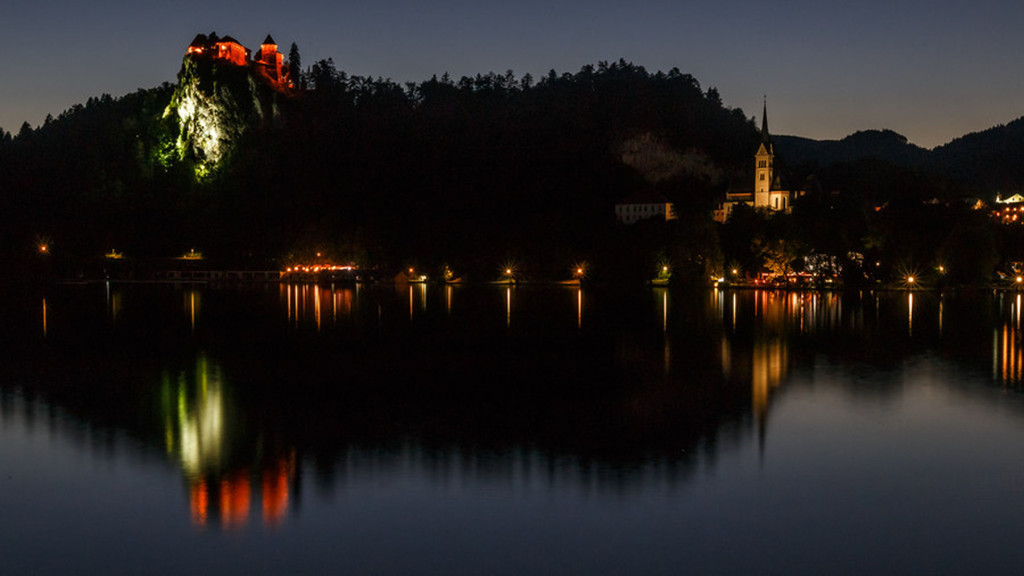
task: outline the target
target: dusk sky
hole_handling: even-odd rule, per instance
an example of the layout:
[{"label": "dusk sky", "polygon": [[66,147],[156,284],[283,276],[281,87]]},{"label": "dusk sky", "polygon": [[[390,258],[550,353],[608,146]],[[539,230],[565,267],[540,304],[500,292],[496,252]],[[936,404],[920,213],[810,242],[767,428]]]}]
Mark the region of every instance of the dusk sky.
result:
[{"label": "dusk sky", "polygon": [[833,3],[806,0],[630,1],[606,0],[565,0],[501,2],[478,0],[335,2],[310,0],[226,2],[130,0],[89,2],[20,0],[6,3],[0,23],[0,45],[6,58],[0,90],[0,127],[15,133],[26,119],[33,126],[92,96],[124,94],[175,80],[186,46],[198,32],[231,35],[252,49],[270,32],[286,54],[291,42],[298,43],[305,67],[321,58],[333,57],[338,69],[353,75],[388,77],[397,82],[421,81],[448,71],[453,78],[491,71],[541,76],[550,70],[576,73],[583,65],[622,58],[653,71],[675,68],[695,76],[704,88],[716,86],[727,106],[742,108],[748,116],[760,116],[762,95],[767,95],[772,132],[835,140],[860,129],[890,128],[908,137],[911,142],[928,148],[1024,116],[1024,3],[1019,0],[894,0]]}]

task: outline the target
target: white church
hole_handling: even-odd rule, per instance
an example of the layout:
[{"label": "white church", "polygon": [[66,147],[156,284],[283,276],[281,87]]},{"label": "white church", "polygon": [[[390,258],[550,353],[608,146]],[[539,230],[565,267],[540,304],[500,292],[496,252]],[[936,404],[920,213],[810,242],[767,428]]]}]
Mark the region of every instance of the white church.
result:
[{"label": "white church", "polygon": [[726,192],[725,200],[714,213],[714,219],[719,222],[725,222],[731,214],[734,207],[739,204],[749,205],[759,210],[790,212],[793,200],[804,195],[803,191],[784,190],[779,175],[774,171],[775,155],[768,128],[766,102],[762,117],[761,142],[755,156],[755,171],[753,191],[748,190],[730,190]]}]

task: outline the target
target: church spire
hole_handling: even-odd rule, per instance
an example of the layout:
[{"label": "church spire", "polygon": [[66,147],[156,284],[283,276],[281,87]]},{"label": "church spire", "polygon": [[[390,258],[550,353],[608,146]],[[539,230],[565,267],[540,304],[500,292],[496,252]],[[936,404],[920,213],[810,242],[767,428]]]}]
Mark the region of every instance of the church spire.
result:
[{"label": "church spire", "polygon": [[768,128],[767,114],[766,99],[766,94],[764,97],[764,104],[762,116],[762,126],[761,131],[762,141],[766,143],[770,142],[770,138]]}]

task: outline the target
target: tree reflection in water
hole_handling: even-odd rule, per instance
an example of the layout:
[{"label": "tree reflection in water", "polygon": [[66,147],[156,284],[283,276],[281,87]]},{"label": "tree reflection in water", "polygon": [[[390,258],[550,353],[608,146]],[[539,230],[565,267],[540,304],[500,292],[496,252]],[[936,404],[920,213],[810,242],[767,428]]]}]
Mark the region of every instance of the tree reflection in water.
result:
[{"label": "tree reflection in water", "polygon": [[[457,475],[481,478],[508,477],[548,483],[571,481],[620,490],[653,482],[676,482],[755,434],[763,450],[772,401],[793,374],[823,355],[884,367],[933,350],[969,365],[990,357],[994,380],[1019,387],[1024,369],[1018,296],[978,295],[947,299],[929,293],[898,294],[744,291],[672,292],[659,287],[640,296],[576,287],[516,288],[513,319],[511,286],[386,289],[284,285],[269,288],[181,289],[184,306],[165,305],[165,292],[116,289],[98,300],[100,322],[90,310],[90,299],[67,289],[44,298],[43,339],[22,338],[16,329],[8,332],[8,379],[76,421],[128,434],[161,451],[181,468],[194,521],[200,525],[243,526],[257,508],[265,524],[279,524],[294,507],[304,462],[326,479],[414,466],[441,480]],[[38,323],[24,332],[39,334]]]}]

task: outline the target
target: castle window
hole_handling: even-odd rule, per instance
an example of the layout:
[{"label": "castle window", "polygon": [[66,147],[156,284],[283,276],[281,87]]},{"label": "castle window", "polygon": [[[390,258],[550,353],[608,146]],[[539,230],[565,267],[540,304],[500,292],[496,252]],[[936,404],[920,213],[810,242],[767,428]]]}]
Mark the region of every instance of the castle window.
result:
[{"label": "castle window", "polygon": [[763,174],[758,175],[761,176],[758,178],[762,181],[766,180],[765,179],[765,174],[761,173]]}]

